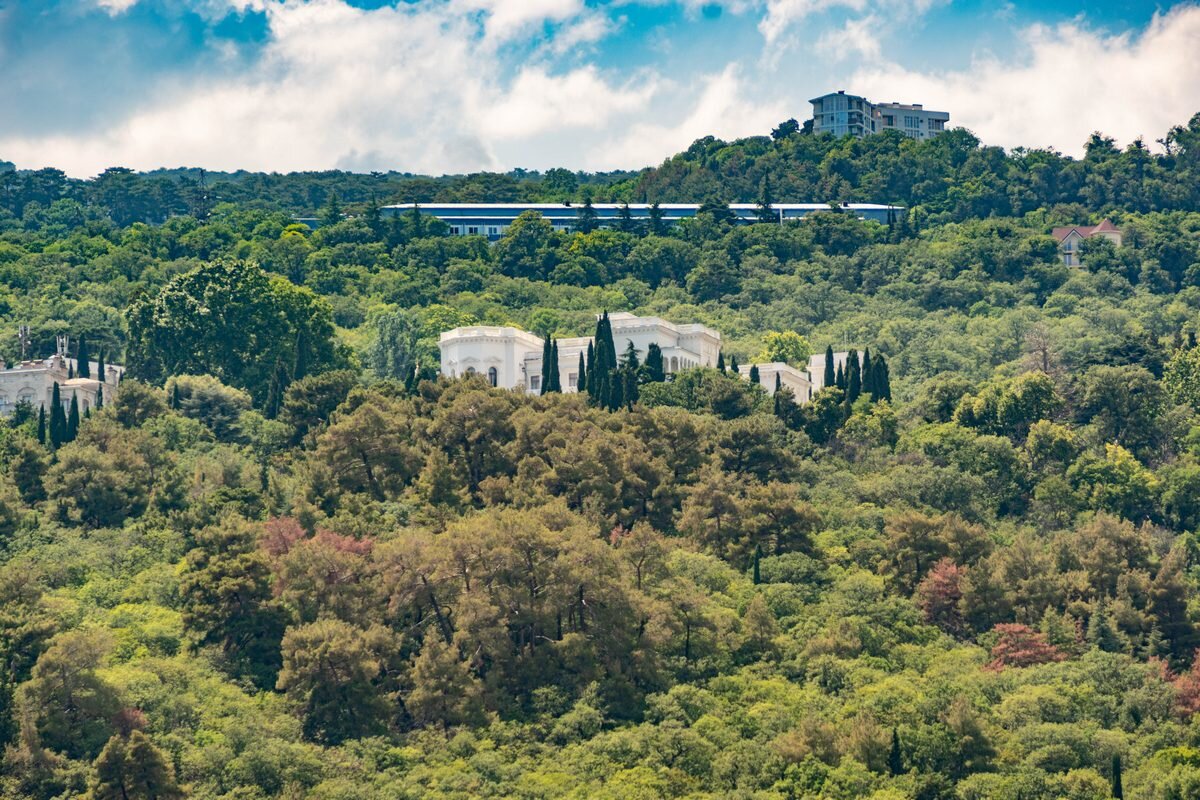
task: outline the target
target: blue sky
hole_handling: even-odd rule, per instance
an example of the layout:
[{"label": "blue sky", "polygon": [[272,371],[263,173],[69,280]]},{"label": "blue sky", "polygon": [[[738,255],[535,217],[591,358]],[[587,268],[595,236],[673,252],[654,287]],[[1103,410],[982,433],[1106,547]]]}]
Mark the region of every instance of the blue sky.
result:
[{"label": "blue sky", "polygon": [[952,124],[967,126],[988,143],[1079,151],[1091,130],[1103,130],[1124,144],[1140,135],[1151,142],[1200,109],[1200,4],[1187,3],[940,0],[79,0],[0,0],[0,157],[24,167],[56,166],[83,177],[109,166],[287,170],[333,168],[443,173],[518,167],[635,168],[657,163],[702,135],[730,138],[764,133],[784,118],[809,116],[808,98],[841,87],[880,100],[915,102],[950,112]]}]

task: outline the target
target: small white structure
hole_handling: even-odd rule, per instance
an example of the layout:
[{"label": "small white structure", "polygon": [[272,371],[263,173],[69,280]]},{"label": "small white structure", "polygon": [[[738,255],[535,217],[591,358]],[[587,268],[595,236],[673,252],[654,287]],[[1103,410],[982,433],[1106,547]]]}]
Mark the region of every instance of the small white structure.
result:
[{"label": "small white structure", "polygon": [[[68,411],[73,397],[78,401],[80,414],[94,408],[102,387],[104,404],[110,402],[116,395],[125,368],[114,365],[106,366],[104,379],[69,377],[77,372],[77,360],[58,355],[46,359],[25,361],[0,371],[0,415],[8,416],[21,403],[27,403],[35,410],[44,406],[49,411],[55,382],[59,385],[60,398],[64,411]],[[90,361],[90,371],[94,376],[98,370],[98,362]]]},{"label": "small white structure", "polygon": [[[467,326],[444,332],[439,337],[442,375],[453,378],[469,374],[483,374],[493,386],[510,389],[521,388],[532,394],[541,391],[543,339],[513,327]],[[699,323],[677,325],[655,317],[641,317],[625,312],[609,314],[614,346],[620,357],[632,342],[640,360],[644,360],[650,344],[657,344],[662,351],[665,372],[670,373],[698,366],[715,367],[721,348],[720,333]],[[563,392],[576,392],[579,379],[579,359],[592,341],[592,336],[557,339],[560,378]]]},{"label": "small white structure", "polygon": [[[754,365],[758,372],[759,383],[769,394],[773,395],[776,389],[776,384],[791,391],[797,403],[807,403],[815,392],[813,381],[809,372],[798,369],[784,362],[773,362]],[[740,366],[739,371],[742,376],[749,378],[752,367],[748,366]]]},{"label": "small white structure", "polygon": [[[826,358],[824,353],[810,355],[808,366],[808,373],[813,386],[813,394],[826,387],[825,376]],[[838,369],[845,373],[849,356],[849,351],[833,352],[835,377]],[[860,368],[862,354],[858,353]]]}]

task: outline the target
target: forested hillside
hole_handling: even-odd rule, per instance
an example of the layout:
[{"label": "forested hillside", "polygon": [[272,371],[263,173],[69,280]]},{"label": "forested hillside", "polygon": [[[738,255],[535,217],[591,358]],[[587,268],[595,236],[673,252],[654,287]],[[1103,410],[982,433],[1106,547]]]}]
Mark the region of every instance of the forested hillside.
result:
[{"label": "forested hillside", "polygon": [[[772,136],[727,143],[703,140],[655,170],[610,176],[283,176],[110,173],[88,182],[45,171],[0,173],[0,324],[2,357],[18,358],[17,324],[31,325],[30,354],[48,356],[63,332],[130,371],[116,398],[64,428],[19,405],[0,430],[0,796],[40,798],[571,798],[1180,799],[1200,796],[1200,346],[1200,115],[1166,135],[1163,154],[1093,139],[1083,160],[985,147],[961,130],[923,144],[887,134],[860,141],[808,136],[785,124]],[[807,363],[809,355],[853,348],[881,365],[801,403],[713,369],[688,370],[669,382],[644,365],[612,364],[622,395],[524,395],[437,377],[437,333],[464,323],[512,324],[548,337],[591,334],[605,309],[707,324],[724,334],[723,361]],[[708,209],[676,230],[556,230],[537,216],[524,217],[498,242],[451,236],[428,215],[381,216],[377,204],[418,199],[707,200]],[[911,213],[891,228],[833,212],[786,224],[730,225],[719,203],[762,200],[902,202]],[[1124,232],[1124,246],[1089,240],[1078,269],[1063,266],[1051,227],[1108,219]],[[294,218],[319,213],[315,231]]]}]

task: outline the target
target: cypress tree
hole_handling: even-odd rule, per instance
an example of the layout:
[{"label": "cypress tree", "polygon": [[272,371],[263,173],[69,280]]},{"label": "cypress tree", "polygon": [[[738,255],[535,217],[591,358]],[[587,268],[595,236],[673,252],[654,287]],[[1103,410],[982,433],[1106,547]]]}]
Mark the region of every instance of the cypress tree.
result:
[{"label": "cypress tree", "polygon": [[67,422],[67,437],[66,441],[72,441],[76,438],[81,420],[77,395],[73,394],[70,405],[70,410]]},{"label": "cypress tree", "polygon": [[758,586],[761,582],[760,565],[762,554],[761,545],[756,544],[753,558],[752,575],[753,584]]},{"label": "cypress tree", "polygon": [[736,356],[731,355],[730,362],[730,370],[736,375],[740,373],[740,371]]},{"label": "cypress tree", "polygon": [[[760,374],[757,365],[755,364],[750,366],[749,375],[749,380],[752,385],[760,385]],[[778,378],[778,373],[776,377]]]},{"label": "cypress tree", "polygon": [[61,394],[59,385],[56,381],[53,385],[49,425],[49,437],[52,448],[56,449],[64,443],[67,430],[67,419],[61,403]]},{"label": "cypress tree", "polygon": [[77,346],[77,375],[81,378],[91,378],[90,365],[90,355],[88,351],[85,335],[81,334]]},{"label": "cypress tree", "polygon": [[1194,349],[1197,345],[1197,336],[1195,330],[1190,330],[1187,335],[1188,349]]},{"label": "cypress tree", "polygon": [[1112,756],[1111,783],[1111,797],[1120,800],[1124,799],[1122,780],[1122,766],[1121,757],[1118,753]]},{"label": "cypress tree", "polygon": [[95,407],[98,411],[103,408],[104,402],[103,385],[98,387],[97,392],[95,403]]},{"label": "cypress tree", "polygon": [[173,384],[170,400],[170,407],[177,410],[180,408],[181,400],[180,391],[178,383]]},{"label": "cypress tree", "polygon": [[869,348],[866,348],[862,358],[861,372],[862,384],[862,392],[874,398],[875,394],[874,387],[874,378],[873,365]]},{"label": "cypress tree", "polygon": [[832,346],[827,346],[825,357],[825,365],[822,388],[827,388],[836,384],[835,367],[835,361]]},{"label": "cypress tree", "polygon": [[37,439],[39,443],[43,445],[47,444],[46,439],[47,431],[45,406],[43,403],[39,408],[37,428]]},{"label": "cypress tree", "polygon": [[861,394],[862,390],[861,371],[861,367],[857,351],[851,348],[848,355],[846,374],[845,378],[846,382],[847,400],[848,404],[853,404]]},{"label": "cypress tree", "polygon": [[550,356],[550,367],[552,383],[550,391],[561,393],[561,384],[559,363],[557,342],[551,339]]},{"label": "cypress tree", "polygon": [[644,368],[645,367],[646,380],[653,382],[661,382],[665,380],[665,368],[663,356],[661,349],[657,343],[652,343],[648,345]]},{"label": "cypress tree", "polygon": [[551,391],[552,377],[552,347],[551,340],[548,336],[544,341],[543,346],[541,380],[539,394],[544,395]]},{"label": "cypress tree", "polygon": [[75,368],[74,364],[68,363],[68,379],[73,379],[76,377]]},{"label": "cypress tree", "polygon": [[580,351],[577,378],[577,383],[576,388],[577,392],[582,393],[586,391],[586,384],[587,378],[586,374],[587,368],[583,351]]},{"label": "cypress tree", "polygon": [[102,382],[102,383],[106,381],[106,368],[104,356],[104,351],[99,351],[97,359],[97,372],[96,379]]},{"label": "cypress tree", "polygon": [[723,351],[719,351],[716,367],[718,370],[724,372],[726,368]]},{"label": "cypress tree", "polygon": [[891,746],[889,753],[888,762],[889,771],[892,776],[897,776],[904,773],[902,756],[899,737],[897,729],[893,726]]},{"label": "cypress tree", "polygon": [[782,387],[780,372],[776,372],[775,379],[775,393],[778,393]]},{"label": "cypress tree", "polygon": [[839,364],[837,368],[834,385],[838,388],[844,391],[846,387],[845,375],[841,364]]},{"label": "cypress tree", "polygon": [[587,351],[584,375],[584,385],[581,387],[581,391],[586,388],[590,396],[595,396],[592,388],[594,381],[594,370],[595,360],[594,341],[589,341]]},{"label": "cypress tree", "polygon": [[880,356],[875,359],[874,369],[875,373],[874,383],[877,393],[876,400],[882,400],[891,401],[892,397],[890,385],[890,376],[887,362],[884,357]]}]

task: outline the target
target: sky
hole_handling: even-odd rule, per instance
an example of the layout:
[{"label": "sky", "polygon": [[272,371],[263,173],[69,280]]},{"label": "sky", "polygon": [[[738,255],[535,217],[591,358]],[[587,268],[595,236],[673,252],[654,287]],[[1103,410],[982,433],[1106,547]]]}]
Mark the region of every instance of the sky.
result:
[{"label": "sky", "polygon": [[1200,3],[1124,0],[433,0],[0,0],[0,158],[23,168],[55,167],[84,178],[110,167],[280,171],[331,169],[447,174],[519,168],[634,169],[657,164],[705,135],[726,139],[765,134],[784,119],[811,117],[810,98],[839,88],[880,101],[912,102],[943,111],[989,144],[1049,148],[1077,156],[1091,132],[1100,130],[1123,146],[1139,136],[1150,145],[1200,110]]}]

